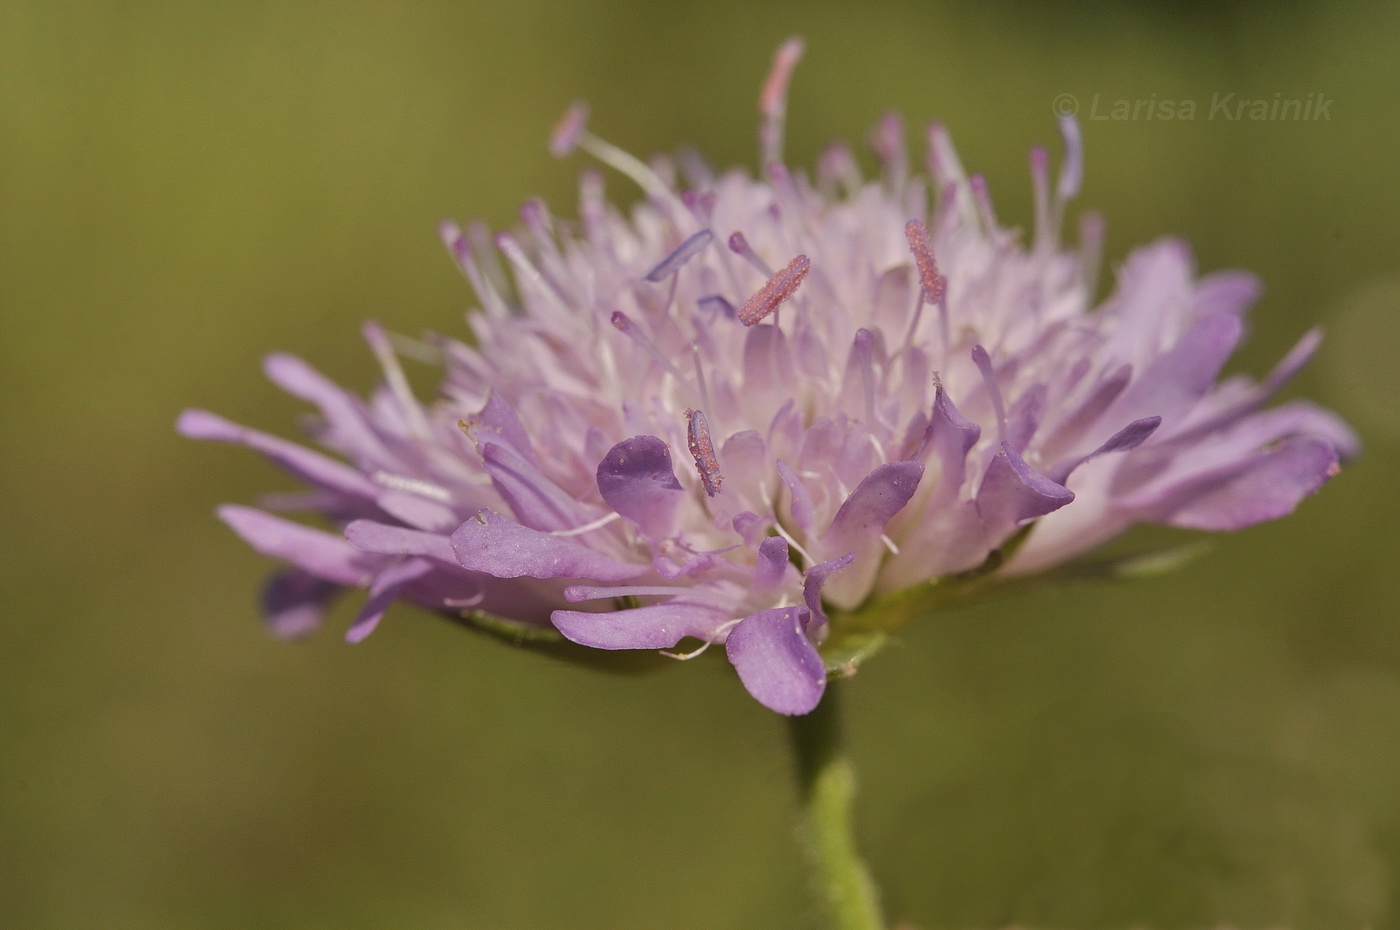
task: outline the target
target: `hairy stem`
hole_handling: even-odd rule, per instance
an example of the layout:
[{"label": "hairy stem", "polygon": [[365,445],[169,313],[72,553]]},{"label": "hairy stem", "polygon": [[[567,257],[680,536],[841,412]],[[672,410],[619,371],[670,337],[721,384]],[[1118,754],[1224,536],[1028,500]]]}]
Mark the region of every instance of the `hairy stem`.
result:
[{"label": "hairy stem", "polygon": [[819,895],[833,930],[884,930],[878,899],[878,892],[856,850],[852,820],[855,780],[853,769],[844,754],[838,700],[842,688],[838,682],[831,682],[819,706],[808,715],[790,718],[790,733],[795,756],[800,795],[800,830],[815,891]]}]

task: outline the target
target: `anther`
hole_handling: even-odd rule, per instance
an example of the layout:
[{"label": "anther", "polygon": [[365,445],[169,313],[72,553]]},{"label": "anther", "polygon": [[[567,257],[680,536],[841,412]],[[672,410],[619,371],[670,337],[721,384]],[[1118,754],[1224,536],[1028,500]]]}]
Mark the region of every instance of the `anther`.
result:
[{"label": "anther", "polygon": [[785,301],[792,297],[812,266],[806,255],[798,255],[780,272],[772,277],[769,281],[744,303],[738,312],[739,319],[747,326],[754,326],[775,310]]},{"label": "anther", "polygon": [[695,462],[697,470],[708,496],[713,497],[719,493],[723,480],[720,470],[720,464],[716,456],[707,421],[703,412],[699,410],[688,409],[684,412],[687,419],[687,438],[688,448]]},{"label": "anther", "polygon": [[711,230],[703,229],[688,238],[645,275],[645,280],[654,283],[658,283],[675,274],[683,265],[709,245],[713,238]]}]

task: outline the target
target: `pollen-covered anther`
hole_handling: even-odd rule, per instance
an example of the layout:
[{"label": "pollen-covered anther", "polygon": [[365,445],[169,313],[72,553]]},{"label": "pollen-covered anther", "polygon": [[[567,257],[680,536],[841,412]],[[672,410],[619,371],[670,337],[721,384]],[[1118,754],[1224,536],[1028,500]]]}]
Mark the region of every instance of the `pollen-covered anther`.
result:
[{"label": "pollen-covered anther", "polygon": [[798,255],[781,271],[776,274],[761,288],[745,302],[738,312],[739,319],[747,326],[754,326],[777,309],[782,303],[792,297],[810,269],[811,263],[806,255]]},{"label": "pollen-covered anther", "polygon": [[716,456],[707,420],[703,412],[699,410],[688,409],[684,412],[687,419],[687,441],[688,447],[708,496],[713,497],[719,493],[723,480],[723,476],[720,471],[720,464]]},{"label": "pollen-covered anther", "polygon": [[935,304],[942,300],[946,289],[946,278],[940,274],[933,250],[929,243],[926,228],[923,223],[917,220],[910,220],[905,227],[905,235],[915,259],[921,284],[928,301]]}]

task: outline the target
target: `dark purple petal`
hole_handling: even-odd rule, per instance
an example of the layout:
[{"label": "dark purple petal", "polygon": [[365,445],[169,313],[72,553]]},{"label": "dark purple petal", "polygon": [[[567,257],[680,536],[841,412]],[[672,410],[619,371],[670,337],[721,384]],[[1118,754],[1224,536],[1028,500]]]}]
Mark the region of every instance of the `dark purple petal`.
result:
[{"label": "dark purple petal", "polygon": [[745,687],[754,698],[773,711],[787,715],[800,715],[811,712],[820,701],[826,685],[826,672],[819,653],[806,636],[803,623],[808,613],[807,608],[794,606],[760,611],[745,618],[730,632],[726,641],[726,652]]},{"label": "dark purple petal", "polygon": [[321,625],[330,602],[345,589],[342,585],[327,581],[297,569],[287,569],[276,573],[269,577],[261,592],[260,601],[266,627],[273,635],[286,639],[301,639],[316,631]]},{"label": "dark purple petal", "polygon": [[1338,453],[1332,444],[1320,439],[1305,436],[1284,440],[1272,448],[1258,453],[1237,466],[1201,476],[1175,490],[1149,515],[1150,519],[1179,527],[1215,531],[1236,530],[1292,513],[1303,497],[1313,493],[1338,472]]},{"label": "dark purple petal", "polygon": [[346,632],[345,638],[348,643],[355,644],[361,642],[375,629],[390,605],[396,600],[404,587],[434,570],[434,564],[428,560],[411,558],[386,568],[377,575],[370,587],[368,598],[354,622]]},{"label": "dark purple petal", "polygon": [[822,608],[821,599],[822,589],[827,579],[833,574],[849,567],[855,560],[855,553],[851,552],[838,558],[817,564],[806,571],[804,578],[804,600],[812,615],[816,624],[826,624],[827,618]]},{"label": "dark purple petal", "polygon": [[260,453],[296,477],[312,485],[355,497],[372,499],[384,490],[359,471],[344,463],[296,444],[234,423],[207,411],[192,409],[183,412],[177,421],[176,430],[188,438],[244,445]]},{"label": "dark purple petal", "polygon": [[251,508],[238,505],[223,505],[217,510],[218,516],[255,550],[262,554],[287,561],[316,577],[348,586],[361,586],[367,583],[374,572],[384,562],[383,558],[361,551],[340,536],[315,529]]},{"label": "dark purple petal", "polygon": [[665,603],[624,610],[604,612],[589,612],[569,610],[555,610],[552,615],[552,623],[565,637],[578,644],[600,649],[663,649],[675,647],[685,637],[707,639],[730,618],[727,614],[713,605],[673,601]]},{"label": "dark purple petal", "polygon": [[1153,434],[1161,422],[1161,417],[1148,417],[1131,422],[1112,436],[1091,453],[1061,466],[1052,473],[1052,480],[1063,485],[1071,473],[1086,462],[1103,455],[1115,452],[1130,450],[1140,445]]},{"label": "dark purple petal", "polygon": [[827,551],[855,549],[878,537],[890,519],[903,508],[914,494],[924,470],[923,462],[912,460],[886,463],[877,467],[868,474],[844,502],[821,538],[823,548]]},{"label": "dark purple petal", "polygon": [[597,484],[604,501],[616,512],[633,523],[647,536],[656,541],[671,534],[675,531],[677,510],[683,497],[682,487],[674,474],[669,448],[662,439],[649,435],[642,435],[625,440],[613,446],[598,466],[596,473]]},{"label": "dark purple petal", "polygon": [[794,522],[805,534],[813,533],[815,521],[812,497],[806,486],[784,461],[780,459],[776,461],[776,470],[789,491],[789,511]]},{"label": "dark purple petal", "polygon": [[450,537],[459,565],[470,570],[479,571],[501,578],[529,577],[538,578],[578,578],[606,582],[631,579],[647,572],[648,566],[620,561],[588,548],[568,538],[556,536],[527,527],[488,510],[463,523]]},{"label": "dark purple petal", "polygon": [[964,479],[967,454],[980,438],[981,427],[963,417],[939,382],[936,391],[932,414],[917,458],[922,459],[932,454],[941,465],[938,492],[939,499],[947,499],[960,488]]},{"label": "dark purple petal", "polygon": [[429,558],[454,566],[459,564],[451,543],[446,535],[422,531],[365,520],[355,520],[345,527],[345,538],[361,550],[387,555],[418,556]]},{"label": "dark purple petal", "polygon": [[1045,515],[1073,501],[1073,492],[1034,470],[1004,442],[986,471],[976,496],[976,504],[991,541],[995,542],[1026,521]]}]

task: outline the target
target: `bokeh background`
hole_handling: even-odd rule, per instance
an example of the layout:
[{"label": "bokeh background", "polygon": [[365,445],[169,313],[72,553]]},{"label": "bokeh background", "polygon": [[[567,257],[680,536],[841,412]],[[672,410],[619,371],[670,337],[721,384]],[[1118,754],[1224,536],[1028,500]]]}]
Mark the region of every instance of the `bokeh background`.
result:
[{"label": "bokeh background", "polygon": [[[1331,332],[1320,357],[1293,389],[1339,409],[1365,436],[1366,456],[1289,519],[1218,540],[1211,555],[1170,576],[1123,586],[1062,588],[947,613],[914,625],[849,687],[849,721],[862,778],[861,837],[893,915],[925,927],[1400,928],[1400,583],[1396,582],[1400,429],[1400,161],[1400,7],[1386,2],[1054,4],[811,0],[758,7],[737,0],[369,3],[9,0],[0,6],[0,512],[0,926],[8,928],[802,928],[815,922],[792,851],[793,800],[781,722],[748,699],[720,662],[694,662],[636,680],[602,676],[510,651],[431,617],[399,610],[363,646],[347,647],[335,629],[296,647],[263,636],[253,593],[267,566],[213,519],[213,506],[288,485],[253,454],[177,440],[171,424],[187,404],[290,435],[302,410],[258,375],[265,352],[291,350],[360,389],[376,377],[357,324],[373,316],[399,332],[456,331],[473,299],[435,239],[444,215],[510,225],[519,202],[539,193],[570,214],[579,163],[549,159],[547,131],[571,99],[590,98],[597,132],[639,154],[695,143],[718,164],[754,164],[755,95],[775,45],[793,31],[809,39],[790,105],[789,154],[803,164],[831,137],[862,138],[885,109],[948,122],[967,165],[986,173],[1004,220],[1029,222],[1028,147],[1056,140],[1052,99],[1162,99],[1197,101],[1195,121],[1083,121],[1089,164],[1081,205],[1107,213],[1111,264],[1135,244],[1169,232],[1191,240],[1202,268],[1251,267],[1268,285],[1236,369],[1262,373],[1315,320]],[[1334,101],[1327,121],[1249,123],[1207,118],[1213,94],[1270,99],[1321,94]]]}]

